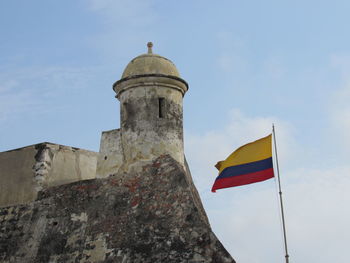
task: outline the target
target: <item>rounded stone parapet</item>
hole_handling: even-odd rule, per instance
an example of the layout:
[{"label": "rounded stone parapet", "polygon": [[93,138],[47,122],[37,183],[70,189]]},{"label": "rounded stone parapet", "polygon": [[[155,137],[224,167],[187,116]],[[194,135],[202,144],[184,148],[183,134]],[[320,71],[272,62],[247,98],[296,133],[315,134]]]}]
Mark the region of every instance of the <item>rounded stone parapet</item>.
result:
[{"label": "rounded stone parapet", "polygon": [[125,91],[131,88],[136,88],[140,86],[161,86],[175,89],[181,92],[183,97],[188,90],[188,86],[187,82],[180,78],[175,76],[159,74],[146,74],[142,75],[136,75],[124,78],[118,81],[113,84],[113,89],[116,93],[116,97],[119,99],[120,94]]}]

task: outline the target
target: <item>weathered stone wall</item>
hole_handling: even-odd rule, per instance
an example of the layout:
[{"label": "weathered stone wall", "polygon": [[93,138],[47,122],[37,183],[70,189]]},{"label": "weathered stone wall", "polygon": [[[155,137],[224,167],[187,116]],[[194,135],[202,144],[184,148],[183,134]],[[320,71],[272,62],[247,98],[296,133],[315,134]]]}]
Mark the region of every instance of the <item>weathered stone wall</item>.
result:
[{"label": "weathered stone wall", "polygon": [[36,184],[34,179],[34,175],[33,168],[36,162],[35,157],[37,150],[34,146],[30,146],[10,151],[0,153],[0,206],[10,205],[14,204],[23,203],[34,200],[36,196]]},{"label": "weathered stone wall", "polygon": [[95,178],[97,158],[97,153],[85,150],[49,143],[38,144],[0,153],[0,206],[17,204],[21,204],[33,201],[37,197],[37,192],[51,186],[55,186],[87,179]]},{"label": "weathered stone wall", "polygon": [[114,88],[120,101],[121,125],[121,140],[125,159],[124,166],[144,160],[151,160],[163,154],[169,154],[182,165],[184,165],[183,124],[183,96],[187,88],[184,81],[178,78],[173,78],[162,76],[144,76],[140,77],[132,77],[127,79],[123,79],[117,82]]},{"label": "weathered stone wall", "polygon": [[121,138],[120,129],[112,129],[114,130],[106,131],[102,132],[102,136],[101,137],[99,154],[97,163],[96,178],[102,178],[107,177],[112,174],[116,173],[121,166],[122,166],[124,157],[123,156],[123,151],[121,143]]},{"label": "weathered stone wall", "polygon": [[50,188],[41,192],[37,200],[31,204],[0,208],[0,262],[7,263],[14,262],[19,263],[23,262],[30,263],[53,262],[57,263],[90,262],[150,263],[165,262],[213,262],[222,263],[234,261],[213,233],[207,220],[203,209],[198,205],[199,199],[195,200],[195,189],[189,181],[190,175],[173,159],[169,156],[163,156],[144,166],[142,172],[125,174],[119,173],[108,178],[88,180]]}]

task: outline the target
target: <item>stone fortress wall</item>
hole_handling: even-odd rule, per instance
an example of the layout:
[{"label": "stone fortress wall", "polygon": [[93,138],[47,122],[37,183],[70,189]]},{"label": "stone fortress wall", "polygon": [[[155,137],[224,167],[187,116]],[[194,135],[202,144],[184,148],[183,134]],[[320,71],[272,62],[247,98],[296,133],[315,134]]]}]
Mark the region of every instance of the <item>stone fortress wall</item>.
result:
[{"label": "stone fortress wall", "polygon": [[28,203],[36,199],[38,192],[47,188],[84,180],[96,178],[104,178],[117,172],[122,165],[124,160],[121,142],[120,129],[115,129],[102,132],[99,152],[95,152],[78,148],[72,147],[46,142],[41,143],[3,152],[0,152],[0,207],[12,205]]},{"label": "stone fortress wall", "polygon": [[0,207],[12,205],[28,203],[36,199],[38,191],[44,190],[49,187],[61,185],[77,181],[95,178],[98,153],[81,149],[46,142],[0,153]]},{"label": "stone fortress wall", "polygon": [[100,143],[99,155],[98,156],[96,172],[96,178],[104,178],[116,172],[122,165],[124,160],[121,139],[120,129],[115,129],[111,130],[102,132]]}]

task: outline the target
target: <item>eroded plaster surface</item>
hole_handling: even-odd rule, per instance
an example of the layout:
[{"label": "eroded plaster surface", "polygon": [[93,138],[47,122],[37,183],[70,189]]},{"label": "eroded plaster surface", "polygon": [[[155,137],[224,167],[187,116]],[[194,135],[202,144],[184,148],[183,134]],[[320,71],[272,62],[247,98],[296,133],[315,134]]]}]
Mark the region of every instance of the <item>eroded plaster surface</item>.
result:
[{"label": "eroded plaster surface", "polygon": [[151,160],[163,154],[169,154],[182,165],[184,165],[183,126],[183,106],[184,84],[180,81],[169,78],[146,77],[137,80],[133,79],[118,83],[115,87],[120,104],[121,122],[121,143],[123,148],[124,158],[124,165],[126,166],[139,161],[146,160]]},{"label": "eroded plaster surface", "polygon": [[42,143],[4,152],[0,153],[0,206],[19,204],[30,202],[35,200],[38,191],[45,189],[48,187],[60,185],[76,181],[95,178],[96,175],[97,153],[81,149],[50,143]]},{"label": "eroded plaster surface", "polygon": [[196,190],[188,179],[192,177],[171,156],[163,156],[143,166],[142,173],[119,173],[107,178],[95,179],[76,182],[50,188],[40,192],[37,200],[29,204],[0,208],[0,262],[27,262],[53,262],[57,263],[76,262],[122,262],[126,263],[185,262],[199,263],[212,262],[228,263],[234,261],[213,233],[208,222],[204,211],[200,205],[200,199],[196,200]]},{"label": "eroded plaster surface", "polygon": [[123,152],[123,148],[121,142],[121,136],[120,129],[112,129],[114,130],[106,131],[102,132],[100,143],[100,147],[98,159],[97,163],[96,178],[102,178],[107,177],[112,174],[117,173],[119,169],[122,165],[124,161]]}]

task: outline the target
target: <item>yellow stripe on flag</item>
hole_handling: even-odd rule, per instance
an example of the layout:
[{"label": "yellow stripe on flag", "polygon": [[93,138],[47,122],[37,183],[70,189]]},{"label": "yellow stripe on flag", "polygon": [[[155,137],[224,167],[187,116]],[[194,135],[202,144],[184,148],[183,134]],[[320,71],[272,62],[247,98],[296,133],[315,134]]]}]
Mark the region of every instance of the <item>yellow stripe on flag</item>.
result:
[{"label": "yellow stripe on flag", "polygon": [[228,167],[233,166],[249,163],[266,159],[272,157],[272,134],[250,143],[244,145],[240,147],[229,156],[226,160],[218,162],[215,166],[219,171],[220,174],[224,169]]}]

